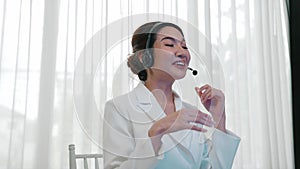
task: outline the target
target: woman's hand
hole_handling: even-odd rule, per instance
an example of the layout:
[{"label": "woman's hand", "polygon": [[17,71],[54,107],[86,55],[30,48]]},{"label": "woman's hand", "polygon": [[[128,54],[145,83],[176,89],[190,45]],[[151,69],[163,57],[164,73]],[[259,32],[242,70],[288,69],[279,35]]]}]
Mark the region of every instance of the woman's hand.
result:
[{"label": "woman's hand", "polygon": [[226,132],[225,121],[226,123],[225,106],[225,97],[222,91],[211,87],[210,85],[205,85],[201,87],[196,87],[195,89],[200,98],[201,101],[204,106],[211,114],[215,122],[215,127],[225,132]]},{"label": "woman's hand", "polygon": [[190,129],[199,131],[204,132],[208,131],[207,130],[203,128],[197,126],[196,124],[200,124],[212,127],[214,123],[211,117],[207,114],[203,113],[200,111],[196,109],[190,109],[186,108],[188,109],[182,109],[176,112],[172,113],[156,122],[152,126],[149,131],[149,136],[171,133],[177,131],[185,129]]},{"label": "woman's hand", "polygon": [[161,139],[164,134],[170,133],[181,130],[188,129],[194,130],[202,132],[206,132],[207,130],[203,128],[198,126],[197,124],[205,125],[211,127],[215,124],[214,123],[211,117],[207,114],[203,113],[200,111],[196,109],[182,109],[178,111],[170,114],[163,118],[155,122],[149,130],[148,132],[148,136],[151,137],[154,150],[157,153],[160,148],[161,144]]}]

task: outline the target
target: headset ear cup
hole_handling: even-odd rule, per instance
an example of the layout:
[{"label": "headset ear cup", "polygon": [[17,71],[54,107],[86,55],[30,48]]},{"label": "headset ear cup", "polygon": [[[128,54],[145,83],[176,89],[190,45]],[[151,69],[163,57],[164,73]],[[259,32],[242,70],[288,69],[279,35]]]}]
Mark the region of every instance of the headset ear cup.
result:
[{"label": "headset ear cup", "polygon": [[149,68],[153,66],[154,60],[154,59],[150,51],[148,50],[150,49],[146,49],[144,53],[142,58],[143,64],[146,68]]}]

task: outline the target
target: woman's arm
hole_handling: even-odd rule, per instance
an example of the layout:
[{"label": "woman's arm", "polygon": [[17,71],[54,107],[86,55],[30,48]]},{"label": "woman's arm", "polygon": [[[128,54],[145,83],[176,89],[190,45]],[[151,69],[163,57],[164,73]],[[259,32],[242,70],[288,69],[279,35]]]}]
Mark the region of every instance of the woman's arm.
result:
[{"label": "woman's arm", "polygon": [[149,130],[148,135],[151,139],[154,151],[157,154],[162,144],[161,137],[162,139],[163,135],[181,130],[188,129],[195,130],[201,132],[206,132],[207,130],[201,127],[197,126],[197,124],[205,125],[211,127],[214,125],[213,121],[210,116],[196,109],[186,108],[185,108],[170,114],[163,118],[155,122]]},{"label": "woman's arm", "polygon": [[108,101],[105,106],[105,112],[103,126],[103,142],[104,164],[104,169],[117,169],[140,168],[147,168],[151,169],[155,166],[159,159],[159,158],[155,156],[150,138],[141,139],[139,140],[135,139],[130,118],[126,117],[126,113],[120,114],[121,109],[117,109],[115,103],[112,101]]},{"label": "woman's arm", "polygon": [[226,133],[226,123],[225,104],[225,97],[222,91],[218,89],[213,88],[209,85],[205,85],[201,87],[196,87],[195,89],[200,98],[201,101],[204,106],[211,114],[215,123],[215,128],[216,128]]},{"label": "woman's arm", "polygon": [[195,89],[200,98],[201,102],[205,107],[211,114],[215,122],[215,127],[216,129],[213,134],[211,140],[207,140],[205,147],[206,147],[203,156],[204,156],[203,161],[203,166],[209,166],[213,168],[218,168],[231,169],[233,162],[240,140],[240,138],[231,132],[226,129],[226,125],[225,102],[225,97],[222,91],[214,88],[208,85],[205,85],[199,88],[197,86]]},{"label": "woman's arm", "polygon": [[213,133],[211,141],[209,138],[205,143],[205,146],[203,154],[203,156],[200,169],[213,168],[213,169],[217,168],[226,169],[231,169],[232,167],[235,156],[240,142],[240,138],[228,130],[227,133],[225,133],[217,129]]}]

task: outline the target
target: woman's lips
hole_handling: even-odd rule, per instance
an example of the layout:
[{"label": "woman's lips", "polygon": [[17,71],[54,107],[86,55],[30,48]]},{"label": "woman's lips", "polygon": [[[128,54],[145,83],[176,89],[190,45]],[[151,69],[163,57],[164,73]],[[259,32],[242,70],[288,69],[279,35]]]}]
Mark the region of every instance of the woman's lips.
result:
[{"label": "woman's lips", "polygon": [[186,68],[186,66],[187,66],[185,61],[179,60],[181,61],[177,61],[172,64],[179,68]]}]

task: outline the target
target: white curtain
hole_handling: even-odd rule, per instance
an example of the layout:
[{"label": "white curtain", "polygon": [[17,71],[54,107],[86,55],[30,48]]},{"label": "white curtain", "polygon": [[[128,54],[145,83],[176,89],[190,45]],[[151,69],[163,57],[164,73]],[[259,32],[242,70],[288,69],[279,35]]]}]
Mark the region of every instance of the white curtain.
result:
[{"label": "white curtain", "polygon": [[284,168],[290,169],[294,167],[292,124],[291,91],[287,5],[285,0],[134,0],[2,0],[0,4],[0,133],[0,168],[15,169],[45,169],[68,168],[68,144],[76,144],[76,152],[85,153],[102,152],[101,145],[102,141],[101,120],[105,101],[132,89],[138,82],[126,66],[126,58],[131,52],[130,39],[137,26],[148,21],[158,20],[174,22],[182,26],[192,53],[192,66],[200,71],[198,77],[187,75],[186,79],[176,83],[175,87],[184,98],[191,101],[194,96],[191,89],[183,88],[182,84],[192,87],[198,85],[209,83],[224,90],[226,98],[227,128],[235,132],[242,140],[235,159],[233,168],[239,169],[256,168],[267,169]]}]

